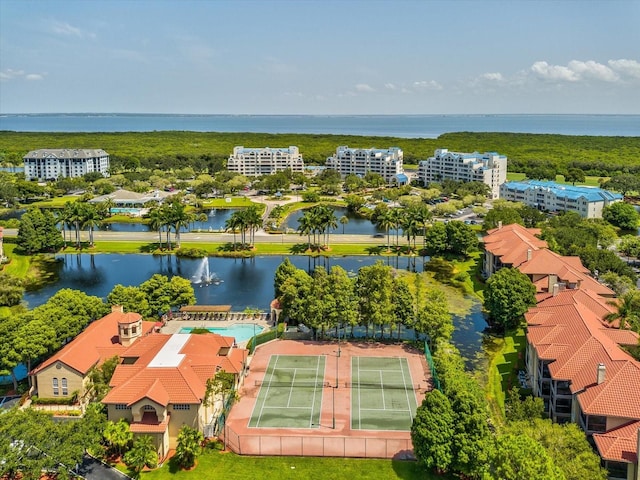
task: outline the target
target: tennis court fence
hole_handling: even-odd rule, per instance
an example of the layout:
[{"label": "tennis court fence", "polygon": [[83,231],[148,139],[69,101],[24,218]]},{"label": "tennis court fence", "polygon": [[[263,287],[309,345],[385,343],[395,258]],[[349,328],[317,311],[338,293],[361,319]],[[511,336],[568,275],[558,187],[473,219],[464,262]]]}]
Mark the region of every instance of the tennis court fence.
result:
[{"label": "tennis court fence", "polygon": [[[420,391],[428,388],[429,385],[397,383],[381,383],[359,382],[345,382],[340,384],[341,387],[348,388],[370,389],[383,390],[396,389],[410,391]],[[335,384],[328,382],[311,382],[299,381],[291,382],[275,381],[255,380],[255,386],[260,387],[264,385],[271,387],[302,388],[311,388],[315,389],[320,388],[335,387]]]},{"label": "tennis court fence", "polygon": [[355,436],[279,435],[237,434],[228,424],[224,431],[224,438],[227,448],[240,455],[291,456],[353,457],[358,458],[381,458],[414,459],[413,448],[409,435],[405,438],[386,438]]}]

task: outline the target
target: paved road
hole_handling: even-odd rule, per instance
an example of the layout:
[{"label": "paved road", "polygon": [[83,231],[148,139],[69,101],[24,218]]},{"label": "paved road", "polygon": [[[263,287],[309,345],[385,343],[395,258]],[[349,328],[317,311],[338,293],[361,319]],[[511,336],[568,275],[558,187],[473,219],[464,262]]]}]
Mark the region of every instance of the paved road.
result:
[{"label": "paved road", "polygon": [[132,478],[117,470],[108,466],[88,455],[83,456],[83,461],[78,471],[78,473],[88,480],[129,480]]},{"label": "paved road", "polygon": [[[95,231],[93,240],[97,243],[101,241],[131,241],[157,243],[158,239],[158,232],[129,232]],[[181,233],[181,242],[208,243],[222,243],[233,242],[234,238],[233,234],[227,233],[203,232]],[[255,235],[255,243],[279,243],[294,244],[307,242],[307,235],[301,236],[296,233],[286,234],[271,234],[260,229]],[[386,244],[386,238],[375,238],[371,235],[330,234],[330,244]],[[17,235],[17,229],[5,229],[4,234],[8,237]],[[83,241],[88,241],[88,232],[82,230],[81,237]],[[172,242],[175,242],[175,235],[172,234]],[[239,241],[240,236],[236,234],[236,241]]]}]

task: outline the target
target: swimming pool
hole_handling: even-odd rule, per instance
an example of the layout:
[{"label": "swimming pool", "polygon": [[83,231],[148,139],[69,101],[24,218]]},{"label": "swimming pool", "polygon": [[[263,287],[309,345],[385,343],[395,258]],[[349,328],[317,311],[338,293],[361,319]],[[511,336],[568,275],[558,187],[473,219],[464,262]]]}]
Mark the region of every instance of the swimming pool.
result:
[{"label": "swimming pool", "polygon": [[111,207],[110,212],[114,214],[120,213],[124,213],[136,215],[140,215],[142,210],[141,208],[123,207]]},{"label": "swimming pool", "polygon": [[[254,334],[257,335],[263,331],[263,327],[253,324],[237,324],[227,327],[204,327],[210,332],[225,336],[231,336],[235,338],[238,343],[246,341],[252,338]],[[202,328],[200,327],[183,327],[176,333],[181,334],[188,334],[195,328]]]}]

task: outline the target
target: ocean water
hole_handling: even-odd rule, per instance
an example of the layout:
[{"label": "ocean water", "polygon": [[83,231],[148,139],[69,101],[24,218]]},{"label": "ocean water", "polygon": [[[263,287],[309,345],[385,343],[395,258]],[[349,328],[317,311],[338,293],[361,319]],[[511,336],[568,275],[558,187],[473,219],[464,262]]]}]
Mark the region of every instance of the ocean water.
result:
[{"label": "ocean water", "polygon": [[32,132],[121,132],[170,131],[284,133],[297,133],[401,137],[406,138],[436,138],[444,133],[465,131],[485,132],[545,133],[569,135],[608,136],[640,136],[640,115],[365,115],[320,116],[316,115],[217,115],[137,114],[0,114],[0,130]]}]

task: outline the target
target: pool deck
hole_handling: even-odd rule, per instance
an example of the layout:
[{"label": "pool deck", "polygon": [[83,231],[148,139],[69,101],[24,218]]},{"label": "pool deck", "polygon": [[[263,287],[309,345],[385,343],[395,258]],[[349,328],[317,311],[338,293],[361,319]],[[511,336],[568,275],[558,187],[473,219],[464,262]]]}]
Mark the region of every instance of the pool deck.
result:
[{"label": "pool deck", "polygon": [[228,327],[239,324],[256,324],[264,329],[268,329],[272,326],[267,319],[266,314],[260,314],[256,316],[239,312],[229,312],[224,320],[185,320],[178,318],[174,318],[161,328],[161,333],[173,334],[177,333],[183,328],[205,328],[209,327],[220,328]]}]

